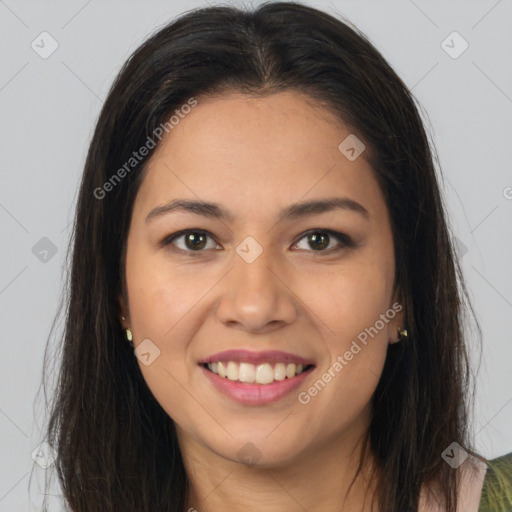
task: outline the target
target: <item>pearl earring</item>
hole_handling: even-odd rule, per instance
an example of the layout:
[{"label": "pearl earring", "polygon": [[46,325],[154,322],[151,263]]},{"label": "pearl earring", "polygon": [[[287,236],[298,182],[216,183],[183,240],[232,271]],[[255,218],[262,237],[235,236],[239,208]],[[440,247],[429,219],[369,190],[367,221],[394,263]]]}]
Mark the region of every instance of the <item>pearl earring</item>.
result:
[{"label": "pearl earring", "polygon": [[[130,345],[133,346],[132,340],[133,342],[133,336],[130,329],[126,328],[128,329],[125,329],[126,337]],[[122,320],[126,320],[124,316],[123,315]]]}]

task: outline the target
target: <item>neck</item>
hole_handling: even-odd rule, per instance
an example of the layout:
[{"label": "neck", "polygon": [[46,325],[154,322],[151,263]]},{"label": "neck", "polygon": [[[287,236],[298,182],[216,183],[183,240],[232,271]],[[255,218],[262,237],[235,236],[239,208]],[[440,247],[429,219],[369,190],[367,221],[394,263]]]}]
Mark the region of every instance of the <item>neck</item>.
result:
[{"label": "neck", "polygon": [[368,453],[361,470],[353,484],[362,451],[362,437],[346,435],[340,440],[327,440],[286,462],[279,464],[258,464],[250,466],[221,457],[204,446],[190,439],[185,440],[181,431],[180,444],[190,486],[190,490],[185,511],[212,512],[258,512],[264,508],[266,512],[317,510],[328,510],[334,512],[374,512],[379,509],[370,505],[376,488],[376,480],[371,478],[371,471],[375,463],[372,455]]}]

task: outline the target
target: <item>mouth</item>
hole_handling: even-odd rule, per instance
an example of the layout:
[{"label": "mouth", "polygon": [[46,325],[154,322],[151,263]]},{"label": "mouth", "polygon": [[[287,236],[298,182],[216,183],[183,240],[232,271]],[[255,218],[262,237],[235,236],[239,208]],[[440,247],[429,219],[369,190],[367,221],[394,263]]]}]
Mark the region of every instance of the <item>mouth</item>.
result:
[{"label": "mouth", "polygon": [[268,362],[256,365],[248,362],[226,361],[218,361],[216,362],[201,363],[200,365],[209,371],[218,376],[233,382],[265,385],[293,378],[307,372],[313,368],[313,364],[304,365],[300,364],[279,362],[272,364]]},{"label": "mouth", "polygon": [[305,381],[316,366],[312,361],[292,354],[278,351],[271,351],[257,352],[242,350],[231,350],[212,355],[198,364],[204,375],[217,391],[223,395],[245,405],[264,405],[275,402],[288,395]]}]

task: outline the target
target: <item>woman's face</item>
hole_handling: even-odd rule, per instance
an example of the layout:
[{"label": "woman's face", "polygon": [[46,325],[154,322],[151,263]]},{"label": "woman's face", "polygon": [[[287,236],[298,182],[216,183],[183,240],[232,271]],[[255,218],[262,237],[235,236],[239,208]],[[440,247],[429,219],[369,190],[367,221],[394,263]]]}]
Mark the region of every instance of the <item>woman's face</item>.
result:
[{"label": "woman's face", "polygon": [[[238,94],[204,98],[175,124],[154,152],[135,201],[127,243],[126,270],[128,305],[120,298],[122,311],[133,334],[139,367],[150,390],[176,424],[181,448],[195,448],[235,461],[274,465],[300,460],[315,450],[366,431],[370,420],[370,400],[381,374],[388,345],[398,339],[397,327],[403,324],[403,312],[392,293],[394,278],[394,251],[387,207],[381,191],[359,141],[332,114],[295,92],[284,92],[258,99]],[[165,205],[179,201],[212,203],[212,207],[192,205],[165,209]],[[190,229],[172,240],[171,235]],[[205,360],[215,364],[206,369]]]}]

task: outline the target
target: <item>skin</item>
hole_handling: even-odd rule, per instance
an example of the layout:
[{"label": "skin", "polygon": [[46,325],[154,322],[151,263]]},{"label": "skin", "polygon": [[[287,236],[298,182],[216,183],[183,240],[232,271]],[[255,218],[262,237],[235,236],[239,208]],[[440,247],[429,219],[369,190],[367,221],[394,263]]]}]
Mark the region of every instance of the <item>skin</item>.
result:
[{"label": "skin", "polygon": [[[283,92],[259,98],[236,94],[198,98],[198,105],[174,127],[154,152],[135,201],[127,243],[126,275],[128,304],[120,297],[123,328],[131,328],[135,348],[148,337],[161,353],[148,367],[138,360],[143,377],[161,406],[176,422],[180,446],[191,485],[188,506],[202,512],[219,511],[304,511],[372,510],[369,500],[377,482],[367,480],[372,458],[346,498],[346,492],[357,467],[362,438],[370,423],[370,400],[382,372],[388,345],[398,340],[397,328],[403,325],[403,309],[306,405],[297,402],[297,391],[268,406],[241,405],[215,390],[196,363],[213,353],[232,348],[287,351],[315,361],[316,367],[298,391],[307,390],[355,340],[398,300],[393,294],[395,256],[389,216],[384,197],[365,154],[350,162],[337,147],[353,130],[314,102],[296,92]],[[369,213],[368,217],[345,208],[278,223],[277,212],[295,202],[344,196],[360,203]],[[151,209],[177,198],[216,202],[233,213],[234,221],[207,218],[188,212],[176,211],[144,222]],[[183,229],[200,229],[211,233],[200,253],[186,245],[184,236],[163,247],[158,244],[167,237]],[[329,238],[329,248],[317,250],[305,232],[326,229],[342,232],[353,239],[356,247],[346,247],[334,237]],[[261,255],[250,264],[238,255],[235,248],[249,235],[264,249]],[[241,464],[236,453],[249,442],[256,446],[260,457],[255,466]],[[332,247],[341,247],[338,252],[325,253]]]}]

